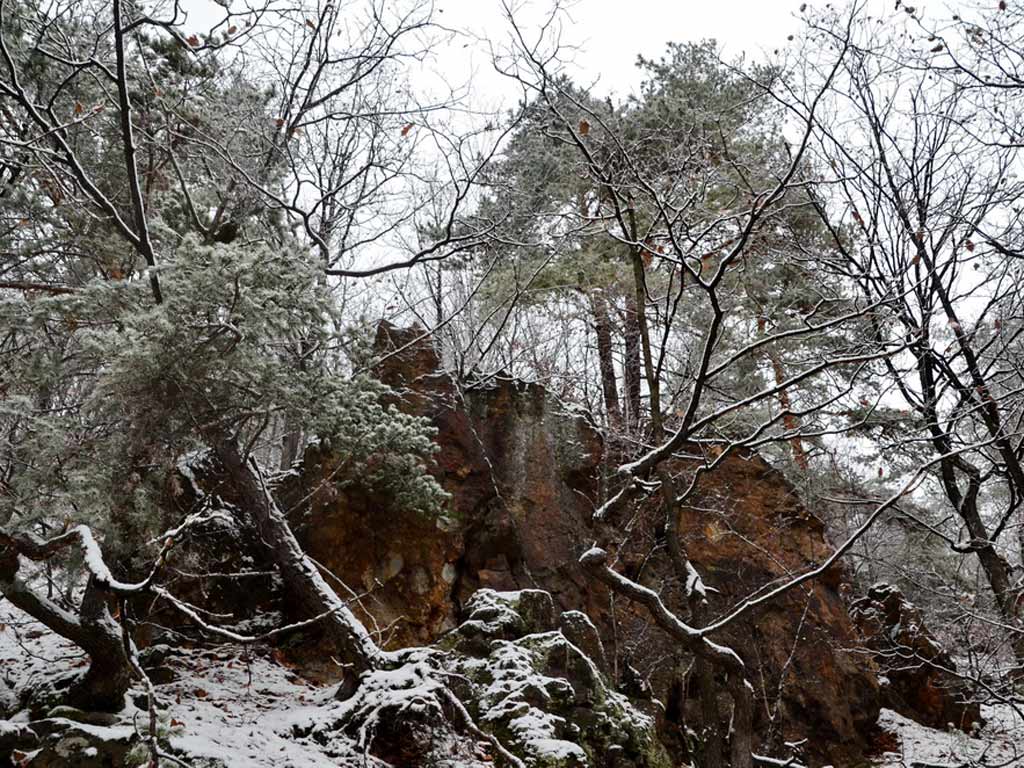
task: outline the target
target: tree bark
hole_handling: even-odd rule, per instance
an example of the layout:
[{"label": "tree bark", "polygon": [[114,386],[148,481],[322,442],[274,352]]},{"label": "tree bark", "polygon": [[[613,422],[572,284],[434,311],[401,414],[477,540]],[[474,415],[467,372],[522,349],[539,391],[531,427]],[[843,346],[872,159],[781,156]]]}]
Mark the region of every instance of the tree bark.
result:
[{"label": "tree bark", "polygon": [[588,294],[596,329],[598,355],[603,395],[608,422],[613,431],[622,428],[622,413],[619,400],[616,376],[614,366],[611,325],[606,298],[601,290],[597,289]]},{"label": "tree bark", "polygon": [[285,471],[289,470],[298,457],[300,440],[300,433],[291,422],[291,419],[286,418],[284,425],[284,432],[281,437],[281,447],[280,470]]},{"label": "tree bark", "polygon": [[18,553],[12,548],[0,550],[0,592],[14,605],[56,633],[74,643],[89,655],[90,665],[86,673],[71,686],[66,699],[67,703],[80,709],[116,712],[123,708],[126,694],[131,682],[131,668],[123,647],[120,628],[111,616],[107,606],[107,595],[98,585],[94,578],[89,579],[78,614],[72,614],[30,588],[17,574],[20,565]]},{"label": "tree bark", "polygon": [[733,703],[733,723],[731,735],[731,768],[753,768],[753,691],[745,676],[737,671],[731,671],[729,675],[728,685]]},{"label": "tree bark", "polygon": [[[938,415],[938,400],[933,359],[930,354],[928,339],[924,338],[915,352],[918,373],[924,399],[923,412],[936,451],[945,456],[939,463],[940,477],[946,496],[965,525],[971,537],[971,548],[977,557],[991,589],[998,609],[1003,619],[1011,626],[1018,627],[1017,604],[1019,593],[1013,586],[1011,566],[995,547],[992,534],[981,516],[978,506],[978,497],[982,487],[981,471],[961,455],[953,455],[953,444],[950,437],[940,426]],[[1024,634],[1017,632],[1011,644],[1014,652],[1016,667],[1012,676],[1016,679],[1024,679]],[[963,488],[957,470],[967,479]]]},{"label": "tree bark", "polygon": [[[733,768],[749,768],[752,764],[752,692],[746,680],[744,664],[738,655],[731,651],[726,654],[708,654],[701,641],[693,645],[696,672],[700,685],[702,718],[705,729],[706,768],[720,768],[723,740],[719,720],[714,678],[717,658],[724,659],[730,682],[729,686],[734,705],[731,751]],[[703,624],[706,619],[706,595],[679,536],[679,513],[674,478],[663,465],[659,464],[654,471],[659,481],[667,549],[678,579],[685,585],[692,619]],[[654,366],[654,357],[645,310],[647,294],[645,266],[642,252],[636,247],[632,255],[637,327],[650,400],[651,435],[655,443],[664,442],[665,433],[660,397],[660,382]],[[657,611],[660,601],[652,602],[648,599],[645,603],[658,621]],[[663,619],[658,623],[671,632],[675,629],[671,623]],[[636,239],[636,220],[631,214],[632,239]]]},{"label": "tree bark", "polygon": [[[947,490],[947,495],[957,506],[958,511],[972,539],[972,546],[992,591],[998,609],[1004,621],[1014,627],[1018,626],[1018,607],[1019,591],[1014,588],[1011,564],[996,550],[991,540],[991,535],[977,507],[977,497],[980,490],[980,479],[969,476],[967,492],[961,493],[951,466],[953,461],[942,461],[942,477]],[[1016,664],[1011,677],[1017,680],[1024,680],[1024,635],[1018,629],[1010,643],[1013,650]]]},{"label": "tree bark", "polygon": [[624,332],[625,346],[624,374],[625,396],[626,401],[624,418],[627,429],[635,430],[639,428],[641,421],[641,340],[640,309],[634,296],[627,294],[626,301]]},{"label": "tree bark", "polygon": [[295,607],[304,615],[311,616],[331,612],[321,623],[329,641],[336,649],[348,673],[342,691],[350,690],[359,675],[376,667],[381,659],[382,653],[344,601],[339,598],[301,548],[284,515],[269,492],[252,460],[244,459],[235,438],[224,438],[216,442],[215,452],[240,496],[243,509],[251,516],[281,575],[286,592]]},{"label": "tree bark", "polygon": [[665,606],[656,592],[632,581],[608,567],[606,551],[594,548],[588,551],[579,560],[584,569],[615,592],[644,606],[656,624],[679,642],[682,648],[698,657],[710,666],[719,668],[728,674],[727,689],[733,701],[733,730],[731,740],[731,768],[752,768],[753,691],[746,679],[744,663],[734,651],[710,641],[697,630],[683,622]]},{"label": "tree bark", "polygon": [[[703,727],[703,752],[705,756],[702,768],[723,768],[723,748],[724,742],[720,721],[720,715],[718,705],[718,691],[716,690],[713,665],[700,656],[693,656],[693,672],[698,684],[701,719]],[[700,598],[691,600],[691,621],[698,626],[703,626],[706,622],[706,602]]]},{"label": "tree bark", "polygon": [[[786,379],[785,370],[777,350],[772,345],[768,345],[766,353],[773,370],[776,385],[780,387],[778,398],[780,406],[783,412],[783,426],[789,432],[794,433],[789,442],[794,463],[802,470],[806,471],[809,467],[806,451],[799,433],[801,424],[799,418],[790,412],[791,406],[791,400],[788,390],[781,388]],[[766,319],[761,315],[758,319],[758,329],[761,336],[766,335]]]}]

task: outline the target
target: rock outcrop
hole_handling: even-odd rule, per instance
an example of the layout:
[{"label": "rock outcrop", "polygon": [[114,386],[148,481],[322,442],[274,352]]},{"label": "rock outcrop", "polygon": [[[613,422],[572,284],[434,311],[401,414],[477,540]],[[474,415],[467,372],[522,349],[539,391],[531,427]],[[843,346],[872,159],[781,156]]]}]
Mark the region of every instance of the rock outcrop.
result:
[{"label": "rock outcrop", "polygon": [[[436,353],[417,330],[380,326],[377,350],[385,354],[377,374],[395,389],[402,408],[430,418],[439,433],[435,475],[452,497],[450,520],[426,520],[359,493],[357,485],[332,483],[338,459],[314,447],[307,452],[299,476],[281,488],[307,550],[343,581],[366,594],[361,601],[365,615],[392,647],[429,642],[458,623],[478,589],[516,590],[541,588],[551,594],[556,612],[581,612],[595,630],[590,634],[576,616],[569,618],[591,658],[602,657],[619,686],[661,700],[659,719],[662,737],[683,755],[697,719],[696,684],[688,675],[689,663],[638,609],[589,581],[576,560],[601,535],[590,522],[608,471],[600,437],[581,416],[560,409],[541,387],[498,377],[468,387],[442,373]],[[745,620],[719,638],[738,649],[750,665],[759,703],[757,728],[765,747],[806,740],[809,761],[847,763],[859,755],[880,707],[873,661],[847,652],[858,638],[837,588],[842,577],[837,570]],[[681,513],[680,530],[690,556],[713,593],[712,614],[720,612],[767,584],[821,561],[831,550],[822,523],[804,508],[785,479],[758,456],[733,456],[701,480],[698,494]],[[659,590],[672,608],[687,614],[682,588],[665,559],[656,514],[638,508],[633,529],[616,551],[620,567],[630,576]]]},{"label": "rock outcrop", "polygon": [[[670,768],[673,764],[657,736],[656,719],[612,688],[597,662],[570,637],[588,635],[587,622],[578,616],[560,616],[549,593],[538,590],[507,592],[479,590],[465,608],[466,620],[431,645],[407,648],[390,655],[380,668],[366,674],[355,691],[339,697],[336,686],[313,687],[293,673],[278,648],[225,646],[215,651],[149,646],[142,663],[172,673],[163,682],[153,680],[158,710],[156,737],[166,761],[197,768],[235,768],[257,764],[336,766],[343,768],[491,768],[497,764],[537,768]],[[0,720],[0,766],[35,768],[135,768],[150,764],[146,711],[136,708],[147,695],[136,689],[131,704],[115,715],[57,706],[26,722]]]},{"label": "rock outcrop", "polygon": [[504,757],[510,753],[532,768],[584,768],[591,765],[612,768],[668,768],[673,765],[657,737],[654,718],[638,710],[626,697],[611,690],[594,661],[561,632],[551,596],[539,589],[505,593],[480,589],[466,607],[467,619],[433,646],[403,650],[388,668],[367,675],[353,696],[315,714],[296,719],[292,731],[300,740],[315,744],[340,765],[387,765],[405,768],[469,768],[512,763]]},{"label": "rock outcrop", "polygon": [[[878,683],[872,662],[853,652],[857,636],[839,589],[844,575],[836,568],[819,579],[782,596],[748,618],[736,623],[716,638],[737,650],[752,668],[751,681],[761,704],[756,725],[766,745],[781,751],[784,743],[803,743],[808,758],[850,765],[879,712]],[[715,590],[711,595],[712,615],[722,615],[746,598],[824,561],[832,552],[823,523],[805,508],[788,481],[757,455],[731,457],[699,484],[697,495],[681,510],[680,535],[705,584]],[[670,578],[669,571],[658,562],[647,577],[650,586]],[[677,610],[685,604],[682,593],[675,596]],[[644,552],[640,547],[632,553],[633,563]]]},{"label": "rock outcrop", "polygon": [[866,595],[853,603],[850,611],[867,649],[871,651],[881,671],[883,705],[930,727],[943,729],[952,726],[968,731],[982,721],[979,704],[969,699],[962,681],[956,675],[956,663],[927,628],[918,609],[906,599],[898,587],[883,582],[871,587]]}]

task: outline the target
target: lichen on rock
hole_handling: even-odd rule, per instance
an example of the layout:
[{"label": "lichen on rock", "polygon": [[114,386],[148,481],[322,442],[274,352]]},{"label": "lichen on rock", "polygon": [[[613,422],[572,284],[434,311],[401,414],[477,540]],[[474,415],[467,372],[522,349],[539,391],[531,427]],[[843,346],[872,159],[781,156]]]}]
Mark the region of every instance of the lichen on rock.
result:
[{"label": "lichen on rock", "polygon": [[393,653],[388,668],[365,675],[355,694],[324,709],[297,717],[291,723],[293,736],[318,744],[326,753],[342,760],[357,747],[385,765],[419,766],[517,764],[533,768],[583,768],[587,766],[619,766],[623,768],[664,768],[671,764],[655,734],[655,722],[624,696],[610,689],[597,664],[558,630],[550,595],[538,589],[501,593],[482,589],[469,601],[466,620],[434,646]]}]

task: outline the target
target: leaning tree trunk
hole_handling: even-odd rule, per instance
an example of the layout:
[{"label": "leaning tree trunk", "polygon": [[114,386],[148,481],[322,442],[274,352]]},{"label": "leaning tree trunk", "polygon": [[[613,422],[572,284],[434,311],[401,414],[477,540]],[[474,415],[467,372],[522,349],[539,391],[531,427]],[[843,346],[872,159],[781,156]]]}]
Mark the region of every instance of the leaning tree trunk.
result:
[{"label": "leaning tree trunk", "polygon": [[216,441],[215,452],[240,496],[243,509],[251,516],[281,575],[286,593],[294,607],[306,617],[323,616],[321,624],[329,642],[335,647],[348,674],[341,690],[349,690],[360,674],[374,668],[380,660],[381,652],[357,618],[327,583],[314,564],[302,550],[283,513],[277,505],[252,461],[243,457],[236,440],[228,438]]}]

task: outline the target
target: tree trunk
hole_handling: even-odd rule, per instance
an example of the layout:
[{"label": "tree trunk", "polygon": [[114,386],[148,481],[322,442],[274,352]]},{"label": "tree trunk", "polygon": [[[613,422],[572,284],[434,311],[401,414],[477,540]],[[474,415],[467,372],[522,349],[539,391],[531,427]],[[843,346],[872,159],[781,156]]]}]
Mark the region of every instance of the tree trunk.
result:
[{"label": "tree trunk", "polygon": [[700,658],[711,667],[724,671],[728,675],[726,687],[733,701],[733,725],[731,743],[731,768],[752,768],[753,718],[753,690],[745,678],[746,667],[738,655],[730,649],[713,642],[683,622],[666,607],[657,593],[619,574],[608,566],[608,552],[594,547],[583,555],[579,562],[586,571],[617,593],[645,607],[656,624],[679,642],[681,649],[689,652]]},{"label": "tree trunk", "polygon": [[281,447],[280,470],[285,471],[289,470],[298,457],[300,440],[300,433],[291,423],[291,419],[286,418],[283,426],[284,432],[281,437]]},{"label": "tree trunk", "polygon": [[68,692],[67,703],[80,709],[116,712],[123,708],[131,679],[131,668],[123,647],[120,627],[111,616],[107,607],[106,593],[99,589],[94,579],[89,578],[78,615],[72,614],[31,589],[17,575],[20,556],[12,549],[0,550],[0,592],[14,605],[56,633],[74,643],[89,655],[90,665],[85,674],[74,683]]},{"label": "tree trunk", "polygon": [[729,687],[733,702],[733,718],[731,738],[731,768],[753,768],[753,691],[745,677],[734,671],[729,673]]},{"label": "tree trunk", "polygon": [[[978,499],[983,483],[982,472],[961,455],[953,455],[953,444],[948,434],[941,429],[937,409],[938,399],[933,360],[927,338],[923,338],[916,352],[918,373],[924,397],[924,414],[935,450],[943,457],[939,463],[940,477],[947,498],[963,522],[972,540],[973,550],[981,565],[991,589],[998,609],[1004,621],[1014,627],[1018,626],[1017,607],[1018,591],[1013,588],[1012,570],[1010,565],[995,548],[993,537],[979,511]],[[1017,680],[1024,679],[1024,634],[1017,632],[1012,643],[1016,665],[1012,677]],[[966,486],[961,485],[961,478],[966,479]]]},{"label": "tree trunk", "polygon": [[[723,736],[718,705],[718,693],[715,683],[713,664],[697,654],[693,660],[693,672],[698,683],[701,718],[703,728],[702,743],[705,757],[701,768],[723,768],[723,746],[725,742]],[[691,620],[695,626],[700,627],[706,625],[707,607],[704,600],[691,598]]]},{"label": "tree trunk", "polygon": [[85,591],[80,609],[80,620],[83,633],[80,640],[76,641],[90,656],[91,664],[85,675],[74,685],[69,693],[69,704],[82,709],[99,709],[107,711],[118,711],[123,707],[125,694],[130,686],[132,675],[131,665],[125,651],[121,628],[110,615],[107,601],[108,595],[96,587],[94,578],[90,578]]},{"label": "tree trunk", "polygon": [[[1012,568],[1009,563],[995,548],[990,542],[989,533],[976,508],[973,497],[968,495],[963,504],[961,515],[976,546],[975,553],[981,565],[994,596],[997,607],[1003,620],[1012,627],[1018,627],[1018,605],[1019,593],[1013,586]],[[1011,675],[1016,681],[1024,680],[1024,635],[1020,630],[1013,634],[1010,644],[1013,650],[1016,665]]]},{"label": "tree trunk", "polygon": [[[674,479],[666,468],[659,464],[654,471],[659,481],[667,549],[678,579],[685,585],[692,620],[698,627],[704,626],[707,610],[706,594],[682,544],[678,529],[679,513]],[[645,270],[642,252],[635,250],[632,259],[635,292],[634,305],[637,330],[650,397],[651,435],[655,443],[663,442],[665,437],[660,398],[660,383],[655,367],[649,328],[644,310],[647,294]],[[730,691],[734,703],[733,730],[731,741],[732,768],[749,768],[752,764],[752,692],[747,683],[741,661],[737,655],[729,663],[735,667],[729,671]],[[720,768],[722,763],[723,733],[720,725],[714,679],[715,669],[712,655],[698,652],[693,660],[700,687],[702,720],[705,730],[705,768]],[[636,239],[635,222],[631,218],[633,239]]]},{"label": "tree trunk", "polygon": [[243,510],[251,516],[281,575],[286,592],[293,606],[307,618],[328,613],[321,623],[330,643],[335,647],[348,673],[343,689],[348,691],[360,674],[374,668],[380,660],[381,653],[362,625],[348,607],[329,586],[314,564],[302,550],[284,515],[265,486],[257,468],[243,458],[236,440],[228,438],[216,442],[215,451],[225,470],[241,497]]},{"label": "tree trunk", "polygon": [[600,372],[604,401],[609,424],[614,432],[622,428],[622,414],[619,401],[616,376],[614,367],[611,325],[606,298],[601,290],[597,289],[588,294],[595,324]]},{"label": "tree trunk", "polygon": [[624,418],[627,429],[635,430],[639,427],[641,418],[641,333],[638,303],[633,295],[626,295],[625,328],[624,332],[625,342],[624,380],[626,404]]},{"label": "tree trunk", "polygon": [[[778,396],[779,404],[784,414],[783,419],[784,428],[789,432],[794,433],[789,442],[794,463],[802,470],[807,470],[809,466],[806,451],[799,433],[800,421],[798,417],[790,412],[791,404],[789,393],[786,389],[780,389]],[[786,381],[785,370],[777,351],[771,344],[767,346],[767,356],[772,366],[776,386],[780,386]],[[761,315],[758,319],[758,329],[761,336],[766,335],[766,319]]]}]

